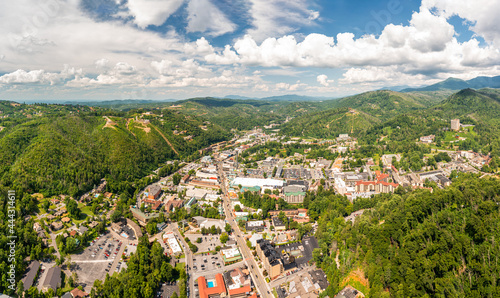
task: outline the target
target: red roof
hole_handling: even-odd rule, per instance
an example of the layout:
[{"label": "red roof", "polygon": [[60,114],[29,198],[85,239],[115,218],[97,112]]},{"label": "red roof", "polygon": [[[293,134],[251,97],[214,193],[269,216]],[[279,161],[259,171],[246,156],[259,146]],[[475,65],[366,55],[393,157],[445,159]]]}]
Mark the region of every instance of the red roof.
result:
[{"label": "red roof", "polygon": [[205,277],[202,276],[198,278],[199,296],[201,298],[207,298],[210,296],[209,295],[225,293],[226,292],[226,288],[224,282],[222,274],[218,273],[215,277],[216,284],[213,288],[208,288],[207,283]]},{"label": "red roof", "polygon": [[391,183],[383,181],[358,181],[357,180],[356,185],[374,185],[381,184],[385,186],[393,185],[391,186],[396,187],[397,187],[400,185],[396,183]]},{"label": "red roof", "polygon": [[240,294],[247,293],[251,291],[251,287],[249,286],[244,286],[246,287],[242,287],[235,289],[233,289],[228,291],[229,295],[235,295]]}]

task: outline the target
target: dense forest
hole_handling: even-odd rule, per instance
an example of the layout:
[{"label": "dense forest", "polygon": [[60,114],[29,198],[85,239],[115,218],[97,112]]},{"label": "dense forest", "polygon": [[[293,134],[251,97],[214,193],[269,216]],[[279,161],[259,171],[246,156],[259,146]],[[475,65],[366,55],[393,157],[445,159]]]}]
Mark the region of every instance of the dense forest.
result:
[{"label": "dense forest", "polygon": [[[433,193],[426,190],[410,191],[400,188],[393,194],[381,194],[369,199],[359,199],[353,204],[341,197],[325,192],[318,195],[309,204],[311,218],[318,218],[319,225],[316,235],[321,246],[313,254],[315,261],[326,271],[331,285],[327,294],[334,295],[348,282],[355,272],[363,272],[367,284],[359,286],[370,297],[500,297],[500,244],[498,240],[500,236],[500,184],[497,178],[480,179],[476,176],[462,174],[455,178],[451,186],[445,189],[434,189]],[[357,218],[354,224],[350,221],[346,222],[341,218],[359,209],[365,209],[363,215]],[[339,267],[330,265],[336,264],[337,251]]]},{"label": "dense forest", "polygon": [[[0,176],[3,185],[21,188],[29,192],[40,192],[46,195],[67,194],[72,196],[79,195],[97,185],[102,178],[106,178],[115,191],[121,191],[119,184],[125,182],[133,182],[149,174],[169,160],[176,159],[190,160],[199,156],[198,150],[228,138],[230,133],[219,126],[211,124],[204,124],[201,120],[172,112],[155,110],[154,113],[145,113],[141,110],[119,113],[104,109],[97,111],[56,113],[26,118],[26,106],[32,109],[32,106],[24,105],[19,107],[0,122],[4,127],[1,133],[0,146]],[[42,106],[50,112],[56,110],[59,106]],[[176,135],[175,130],[183,132]]]}]

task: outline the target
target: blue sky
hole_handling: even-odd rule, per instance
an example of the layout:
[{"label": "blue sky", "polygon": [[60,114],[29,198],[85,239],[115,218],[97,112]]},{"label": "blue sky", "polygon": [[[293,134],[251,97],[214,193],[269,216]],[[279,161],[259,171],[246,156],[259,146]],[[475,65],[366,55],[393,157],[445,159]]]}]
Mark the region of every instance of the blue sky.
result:
[{"label": "blue sky", "polygon": [[500,0],[422,0],[354,1],[256,0],[19,0],[0,2],[0,33],[7,38],[0,40],[0,99],[26,100],[119,99],[180,99],[198,96],[221,96],[232,94],[254,97],[287,94],[336,97],[392,86],[418,86],[434,83],[449,77],[468,79],[481,75],[488,76],[500,75],[500,26],[496,19],[500,12]]}]

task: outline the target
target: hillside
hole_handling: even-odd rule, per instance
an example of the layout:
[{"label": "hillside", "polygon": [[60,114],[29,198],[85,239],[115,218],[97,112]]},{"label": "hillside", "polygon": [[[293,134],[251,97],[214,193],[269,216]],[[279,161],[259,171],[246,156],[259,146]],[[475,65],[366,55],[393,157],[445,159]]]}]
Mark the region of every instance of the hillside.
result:
[{"label": "hillside", "polygon": [[347,133],[356,135],[366,130],[376,123],[380,122],[380,120],[366,113],[347,108],[340,108],[311,113],[295,118],[281,126],[281,133],[287,135],[303,137],[307,137],[328,138],[335,137],[342,133]]},{"label": "hillside", "polygon": [[[166,111],[163,115],[121,114],[114,116],[112,111],[101,109],[97,112],[69,112],[58,116],[48,115],[28,118],[22,114],[24,110],[43,108],[50,111],[62,107],[57,105],[46,105],[42,107],[23,105],[0,122],[5,128],[0,134],[0,178],[3,185],[23,188],[33,192],[41,192],[47,195],[63,193],[74,196],[83,192],[98,184],[101,178],[107,178],[113,188],[113,181],[132,182],[149,174],[166,161],[175,158],[187,158],[191,155],[197,154],[197,150],[226,138],[230,135],[218,126],[208,124],[206,130],[201,129],[202,121]],[[174,135],[174,129],[183,131],[183,135]],[[168,138],[172,146],[168,144],[159,131]],[[192,140],[184,140],[185,136],[191,136]],[[178,156],[173,149],[179,152]]]},{"label": "hillside", "polygon": [[413,94],[408,94],[386,90],[381,90],[379,91],[372,91],[339,99],[330,103],[334,107],[345,107],[358,109],[380,119],[387,119],[401,113],[413,110],[423,109],[433,104],[433,99],[428,95],[415,93]]},{"label": "hillside", "polygon": [[481,76],[469,80],[465,80],[454,78],[449,78],[441,82],[432,85],[426,86],[419,88],[409,88],[401,90],[401,92],[424,91],[454,90],[459,90],[469,88],[477,89],[486,88],[500,88],[500,76],[490,77]]},{"label": "hillside", "polygon": [[297,136],[328,137],[337,135],[340,133],[352,133],[357,136],[362,132],[366,131],[373,126],[400,114],[422,110],[441,100],[442,96],[437,98],[431,95],[423,93],[408,94],[386,90],[378,90],[364,93],[339,99],[320,102],[319,106],[283,125],[281,133]]}]

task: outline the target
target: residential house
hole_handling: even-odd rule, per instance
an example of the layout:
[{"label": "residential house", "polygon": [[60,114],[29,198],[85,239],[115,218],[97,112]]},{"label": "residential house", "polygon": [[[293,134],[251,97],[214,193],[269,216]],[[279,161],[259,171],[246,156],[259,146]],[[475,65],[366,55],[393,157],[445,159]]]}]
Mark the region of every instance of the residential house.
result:
[{"label": "residential house", "polygon": [[57,289],[61,286],[61,268],[57,266],[55,266],[48,269],[48,270],[44,280],[42,284],[42,290],[46,292],[49,288],[53,289],[54,293],[55,293]]}]

